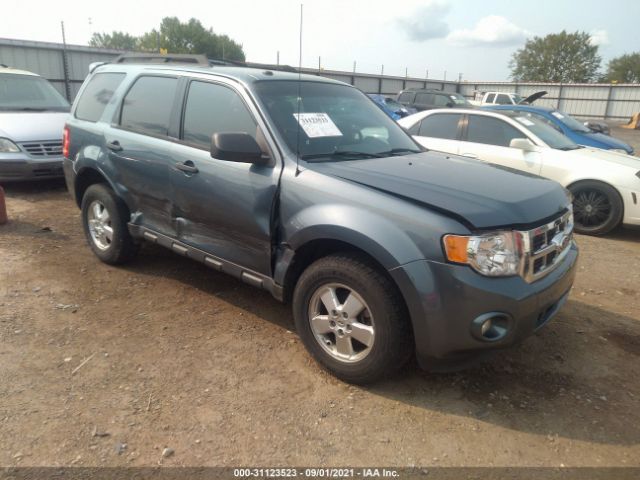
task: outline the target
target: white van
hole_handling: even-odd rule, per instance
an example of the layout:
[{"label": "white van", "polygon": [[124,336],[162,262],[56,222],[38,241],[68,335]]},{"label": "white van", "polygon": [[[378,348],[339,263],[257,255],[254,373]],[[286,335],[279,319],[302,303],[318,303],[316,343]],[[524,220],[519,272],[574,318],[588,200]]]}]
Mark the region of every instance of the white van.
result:
[{"label": "white van", "polygon": [[13,69],[0,64],[0,182],[7,181],[28,180],[63,177],[62,166],[62,139],[64,124],[68,115],[70,105],[47,80],[31,72]]}]

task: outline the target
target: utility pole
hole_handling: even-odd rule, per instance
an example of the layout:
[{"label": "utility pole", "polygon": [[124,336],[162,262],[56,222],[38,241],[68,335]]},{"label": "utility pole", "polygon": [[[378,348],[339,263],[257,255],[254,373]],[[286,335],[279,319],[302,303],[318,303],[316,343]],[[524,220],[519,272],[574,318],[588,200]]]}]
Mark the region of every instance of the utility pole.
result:
[{"label": "utility pole", "polygon": [[408,67],[405,67],[405,78],[408,78]]},{"label": "utility pole", "polygon": [[321,71],[322,70],[321,63],[321,56],[319,56],[318,59],[318,71]]},{"label": "utility pole", "polygon": [[356,61],[354,61],[353,64],[353,73],[357,72],[356,71]]},{"label": "utility pole", "polygon": [[277,51],[277,64],[279,67],[280,63],[280,53],[281,52]]},{"label": "utility pole", "polygon": [[384,65],[382,65],[381,68],[381,75],[384,75]]},{"label": "utility pole", "polygon": [[446,81],[446,78],[447,72],[445,69],[444,74],[444,81]]},{"label": "utility pole", "polygon": [[460,84],[462,81],[463,72],[462,74],[460,71],[458,81]]},{"label": "utility pole", "polygon": [[66,36],[65,32],[64,21],[61,21],[61,29],[63,44],[62,57],[65,92],[67,100],[71,101],[71,95],[69,77],[69,72],[67,54]]}]

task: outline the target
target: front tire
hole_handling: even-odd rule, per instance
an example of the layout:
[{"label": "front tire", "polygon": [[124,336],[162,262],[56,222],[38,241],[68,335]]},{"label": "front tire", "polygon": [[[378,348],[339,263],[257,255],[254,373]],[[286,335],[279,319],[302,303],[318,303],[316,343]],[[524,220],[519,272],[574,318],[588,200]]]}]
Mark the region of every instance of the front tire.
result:
[{"label": "front tire", "polygon": [[293,312],[297,330],[306,348],[318,363],[337,377],[350,383],[361,384],[369,383],[390,375],[404,365],[413,351],[412,335],[406,308],[399,292],[390,279],[376,268],[370,260],[363,256],[354,254],[336,254],[317,260],[304,271],[296,286],[293,297]]},{"label": "front tire", "polygon": [[87,189],[83,197],[81,207],[83,228],[88,242],[95,255],[102,261],[108,264],[121,264],[133,258],[138,250],[138,246],[134,241],[128,230],[127,223],[129,216],[127,207],[121,199],[105,184],[94,184]]},{"label": "front tire", "polygon": [[596,181],[582,181],[568,187],[574,198],[573,203],[575,231],[582,234],[591,235],[603,235],[608,233],[620,224],[623,216],[623,202],[617,191],[609,185]]}]

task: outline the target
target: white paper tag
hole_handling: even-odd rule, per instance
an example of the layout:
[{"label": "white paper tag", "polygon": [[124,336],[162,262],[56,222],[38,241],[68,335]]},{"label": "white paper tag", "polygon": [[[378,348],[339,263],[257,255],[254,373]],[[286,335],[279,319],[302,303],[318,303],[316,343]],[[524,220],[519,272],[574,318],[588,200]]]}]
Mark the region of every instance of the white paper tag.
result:
[{"label": "white paper tag", "polygon": [[551,112],[552,115],[559,119],[563,119],[564,117],[565,116],[558,112]]},{"label": "white paper tag", "polygon": [[331,119],[326,113],[302,113],[293,115],[309,138],[342,136],[341,132]]},{"label": "white paper tag", "polygon": [[532,122],[524,117],[516,117],[516,121],[517,119],[518,121],[526,126],[533,126],[534,124],[534,122]]}]

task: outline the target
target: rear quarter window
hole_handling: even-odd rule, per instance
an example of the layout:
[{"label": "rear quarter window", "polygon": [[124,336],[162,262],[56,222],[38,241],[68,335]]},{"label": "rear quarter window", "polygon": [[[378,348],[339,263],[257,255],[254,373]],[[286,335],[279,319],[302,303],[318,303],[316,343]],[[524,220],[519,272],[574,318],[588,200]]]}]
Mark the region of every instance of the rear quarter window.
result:
[{"label": "rear quarter window", "polygon": [[75,117],[81,120],[96,122],[100,119],[107,105],[111,99],[114,93],[125,77],[125,73],[97,73],[92,77],[79,98],[75,113]]},{"label": "rear quarter window", "polygon": [[414,93],[412,92],[404,92],[402,93],[401,93],[398,99],[399,102],[404,103],[411,103],[413,100]]}]

